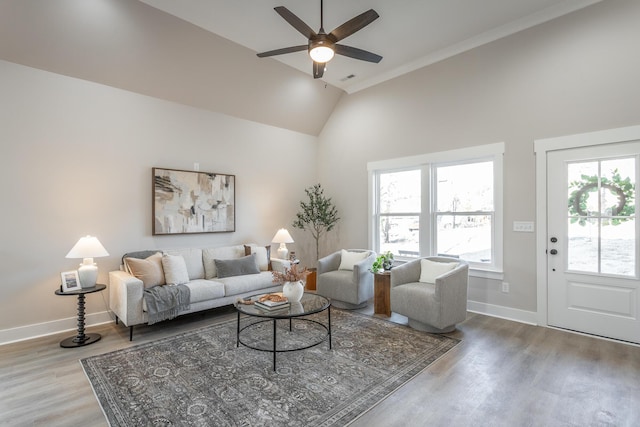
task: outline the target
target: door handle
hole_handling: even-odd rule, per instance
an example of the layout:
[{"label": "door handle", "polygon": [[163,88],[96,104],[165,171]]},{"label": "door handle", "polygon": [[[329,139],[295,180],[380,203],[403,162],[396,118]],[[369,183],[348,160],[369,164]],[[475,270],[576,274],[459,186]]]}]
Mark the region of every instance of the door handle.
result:
[{"label": "door handle", "polygon": [[551,249],[550,252],[551,255],[555,255],[559,252],[555,249]]}]

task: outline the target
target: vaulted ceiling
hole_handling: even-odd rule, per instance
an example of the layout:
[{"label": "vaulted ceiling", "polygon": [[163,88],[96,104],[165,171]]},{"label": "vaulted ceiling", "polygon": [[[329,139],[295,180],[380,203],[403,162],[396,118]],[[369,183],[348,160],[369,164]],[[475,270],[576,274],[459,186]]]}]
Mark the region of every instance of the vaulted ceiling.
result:
[{"label": "vaulted ceiling", "polygon": [[381,17],[341,43],[382,54],[384,60],[375,64],[338,56],[330,62],[322,80],[313,80],[309,56],[302,52],[261,59],[255,53],[305,43],[305,39],[272,9],[276,6],[285,6],[314,29],[319,29],[320,1],[314,0],[0,0],[0,59],[245,119],[317,136],[344,92],[352,93],[589,5],[600,0],[326,0],[324,18],[326,31],[373,7]]},{"label": "vaulted ceiling", "polygon": [[[365,88],[451,56],[585,7],[601,0],[348,0],[324,0],[324,28],[327,33],[352,18],[372,8],[381,16],[363,29],[345,39],[341,43],[371,51],[384,57],[379,65],[338,56],[329,62],[323,80],[350,93]],[[284,47],[306,44],[306,39],[272,9],[276,6],[284,6],[317,32],[320,26],[320,0],[244,0],[240,1],[218,0],[141,0],[148,4],[181,18],[257,52],[262,52]],[[311,75],[312,63],[306,51],[274,57],[278,61]]]}]

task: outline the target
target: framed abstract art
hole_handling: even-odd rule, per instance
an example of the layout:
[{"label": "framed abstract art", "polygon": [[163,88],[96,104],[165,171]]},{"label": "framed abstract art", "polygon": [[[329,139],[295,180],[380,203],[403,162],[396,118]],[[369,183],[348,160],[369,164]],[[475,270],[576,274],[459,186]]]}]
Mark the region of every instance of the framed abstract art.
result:
[{"label": "framed abstract art", "polygon": [[202,233],[229,232],[235,231],[235,175],[157,168],[153,168],[152,172],[153,184],[153,235],[164,235]]}]

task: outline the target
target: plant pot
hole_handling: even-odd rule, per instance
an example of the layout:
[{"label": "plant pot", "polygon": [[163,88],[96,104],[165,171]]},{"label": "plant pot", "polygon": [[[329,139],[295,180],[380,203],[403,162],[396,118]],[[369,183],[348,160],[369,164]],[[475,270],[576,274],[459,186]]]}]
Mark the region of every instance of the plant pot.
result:
[{"label": "plant pot", "polygon": [[283,295],[292,303],[299,302],[301,299],[304,292],[304,287],[301,280],[294,282],[285,282],[283,286]]}]

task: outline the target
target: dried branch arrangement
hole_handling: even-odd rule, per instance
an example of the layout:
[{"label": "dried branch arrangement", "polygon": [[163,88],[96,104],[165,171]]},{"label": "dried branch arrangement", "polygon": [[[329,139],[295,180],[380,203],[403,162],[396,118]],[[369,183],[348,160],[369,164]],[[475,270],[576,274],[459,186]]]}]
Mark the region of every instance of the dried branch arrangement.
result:
[{"label": "dried branch arrangement", "polygon": [[307,269],[306,267],[299,271],[297,264],[293,264],[290,268],[285,268],[284,273],[277,271],[272,271],[273,283],[277,283],[279,284],[287,282],[294,282],[305,279],[307,273]]}]

